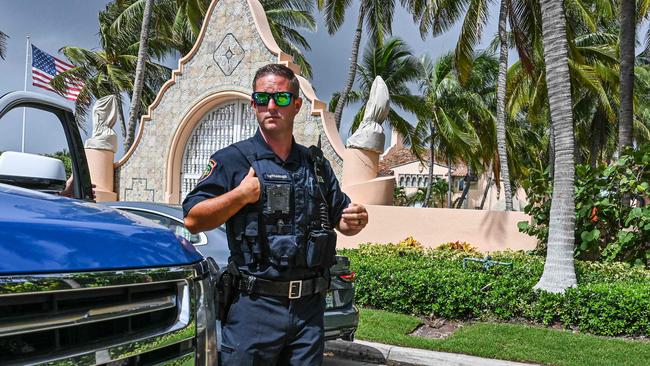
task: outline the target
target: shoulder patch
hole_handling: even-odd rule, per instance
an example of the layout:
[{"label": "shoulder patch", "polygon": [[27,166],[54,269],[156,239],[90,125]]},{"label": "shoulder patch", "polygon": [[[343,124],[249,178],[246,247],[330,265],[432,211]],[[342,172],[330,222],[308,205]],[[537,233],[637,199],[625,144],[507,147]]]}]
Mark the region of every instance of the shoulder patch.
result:
[{"label": "shoulder patch", "polygon": [[206,165],[202,174],[198,181],[200,182],[202,181],[211,175],[214,169],[217,165],[216,161],[212,159],[210,159],[208,163]]}]

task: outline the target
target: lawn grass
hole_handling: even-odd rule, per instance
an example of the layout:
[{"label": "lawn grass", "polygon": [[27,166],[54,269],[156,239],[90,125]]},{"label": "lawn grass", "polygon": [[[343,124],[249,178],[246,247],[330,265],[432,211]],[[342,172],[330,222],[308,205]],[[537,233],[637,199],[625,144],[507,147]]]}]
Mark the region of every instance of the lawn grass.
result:
[{"label": "lawn grass", "polygon": [[475,323],[463,326],[448,338],[442,340],[421,338],[408,335],[421,323],[419,318],[377,310],[361,309],[359,326],[356,336],[360,339],[401,346],[465,354],[497,359],[563,366],[596,365],[610,366],[615,365],[650,365],[650,342],[616,339],[583,334],[578,334],[567,331],[513,324],[489,323]]}]

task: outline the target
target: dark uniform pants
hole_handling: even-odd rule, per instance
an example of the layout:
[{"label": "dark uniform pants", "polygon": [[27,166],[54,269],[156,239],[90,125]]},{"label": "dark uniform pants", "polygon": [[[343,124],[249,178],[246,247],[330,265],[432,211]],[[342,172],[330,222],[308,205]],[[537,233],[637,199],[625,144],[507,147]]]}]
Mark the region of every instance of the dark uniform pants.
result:
[{"label": "dark uniform pants", "polygon": [[312,366],[321,365],[323,360],[324,334],[323,319],[325,305],[323,296],[318,294],[292,300],[285,298],[244,294],[240,294],[235,299],[230,309],[226,323],[222,330],[221,361],[222,366],[271,366],[275,365]]}]

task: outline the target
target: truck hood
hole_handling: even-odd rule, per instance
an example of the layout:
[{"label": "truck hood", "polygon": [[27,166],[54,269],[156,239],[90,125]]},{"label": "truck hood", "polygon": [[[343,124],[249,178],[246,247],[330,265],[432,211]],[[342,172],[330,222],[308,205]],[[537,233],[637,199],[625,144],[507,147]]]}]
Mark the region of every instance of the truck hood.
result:
[{"label": "truck hood", "polygon": [[203,258],[187,240],[178,237],[169,230],[148,220],[109,207],[2,184],[0,184],[0,274],[47,273],[160,267],[191,264]]}]

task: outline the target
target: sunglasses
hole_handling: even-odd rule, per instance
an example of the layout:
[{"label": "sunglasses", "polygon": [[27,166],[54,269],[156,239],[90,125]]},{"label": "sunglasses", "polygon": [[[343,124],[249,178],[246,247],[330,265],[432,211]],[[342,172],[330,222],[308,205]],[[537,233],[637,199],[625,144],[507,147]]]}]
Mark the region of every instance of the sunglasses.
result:
[{"label": "sunglasses", "polygon": [[292,101],[293,97],[293,93],[289,92],[277,92],[273,93],[265,92],[254,92],[252,95],[253,102],[257,105],[262,106],[267,106],[271,98],[272,98],[277,106],[281,107],[288,106]]}]

